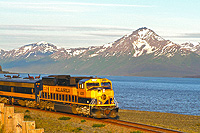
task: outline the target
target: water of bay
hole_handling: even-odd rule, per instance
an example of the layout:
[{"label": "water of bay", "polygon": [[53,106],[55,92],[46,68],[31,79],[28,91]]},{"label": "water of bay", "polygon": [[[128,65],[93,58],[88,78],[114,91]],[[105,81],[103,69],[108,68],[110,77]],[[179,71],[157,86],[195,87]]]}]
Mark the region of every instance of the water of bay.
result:
[{"label": "water of bay", "polygon": [[[135,110],[150,111],[163,112],[180,114],[195,115],[200,115],[200,79],[196,78],[180,78],[158,77],[141,77],[119,76],[98,76],[101,77],[107,78],[112,81],[116,99],[119,103],[119,108],[122,109]],[[27,74],[21,74],[22,77],[27,77]],[[0,74],[0,77],[3,77],[3,74]],[[37,74],[30,76],[39,76]],[[40,76],[46,76],[45,74]]]},{"label": "water of bay", "polygon": [[200,79],[194,78],[179,78],[157,77],[138,77],[116,76],[110,76],[106,78],[109,78],[113,83],[113,88],[115,92],[115,97],[119,103],[119,107],[122,109],[134,110],[151,111],[162,112],[182,114],[193,115],[200,115]]}]

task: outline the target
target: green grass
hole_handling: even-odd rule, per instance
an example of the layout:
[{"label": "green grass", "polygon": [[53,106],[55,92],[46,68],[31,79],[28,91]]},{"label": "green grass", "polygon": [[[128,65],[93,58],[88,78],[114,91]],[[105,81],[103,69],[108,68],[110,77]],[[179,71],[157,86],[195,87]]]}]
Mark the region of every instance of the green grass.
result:
[{"label": "green grass", "polygon": [[82,130],[82,128],[80,127],[73,129],[72,132],[78,132]]},{"label": "green grass", "polygon": [[72,118],[68,117],[59,117],[58,120],[70,120]]},{"label": "green grass", "polygon": [[134,132],[129,132],[132,133],[144,133],[140,131],[132,131]]},{"label": "green grass", "polygon": [[25,112],[29,113],[31,111],[27,110]]},{"label": "green grass", "polygon": [[85,122],[87,121],[83,119],[82,121],[81,119],[81,122]]},{"label": "green grass", "polygon": [[93,127],[104,127],[106,125],[102,124],[93,124],[92,128]]},{"label": "green grass", "polygon": [[27,119],[31,119],[31,116],[29,115],[24,115],[24,118]]}]

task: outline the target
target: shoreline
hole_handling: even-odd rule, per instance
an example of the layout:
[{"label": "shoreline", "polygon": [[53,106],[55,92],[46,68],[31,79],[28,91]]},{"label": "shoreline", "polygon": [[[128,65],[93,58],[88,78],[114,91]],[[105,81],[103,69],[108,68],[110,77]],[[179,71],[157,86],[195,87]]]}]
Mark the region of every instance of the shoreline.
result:
[{"label": "shoreline", "polygon": [[171,129],[180,131],[184,132],[199,133],[200,131],[200,116],[193,115],[175,114],[171,113],[155,112],[146,111],[132,110],[128,110],[120,109],[118,115],[119,115],[119,119],[122,120],[134,122],[150,125],[155,126]]},{"label": "shoreline", "polygon": [[128,109],[120,109],[119,107],[119,110],[131,111],[135,111],[148,112],[161,113],[166,113],[171,114],[180,115],[193,116],[200,116],[200,115],[187,114],[183,114],[170,112],[164,112],[154,111],[150,111],[140,110],[136,110],[132,109],[134,110]]}]

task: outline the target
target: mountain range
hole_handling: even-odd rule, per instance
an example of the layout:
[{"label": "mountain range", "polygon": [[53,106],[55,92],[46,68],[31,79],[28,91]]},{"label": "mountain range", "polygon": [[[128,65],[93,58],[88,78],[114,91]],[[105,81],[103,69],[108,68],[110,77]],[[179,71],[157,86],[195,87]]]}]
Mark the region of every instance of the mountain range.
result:
[{"label": "mountain range", "polygon": [[71,49],[59,48],[52,44],[43,41],[41,42],[26,45],[21,47],[17,49],[10,50],[6,50],[0,49],[0,57],[1,61],[0,63],[6,70],[18,72],[35,73],[65,74],[84,75],[114,75],[137,76],[145,76],[178,77],[194,75],[199,75],[200,71],[200,43],[189,43],[177,44],[169,40],[165,40],[165,39],[158,35],[152,30],[144,27],[143,27],[134,31],[130,34],[126,35],[111,43],[106,44],[101,46],[93,46],[86,48],[69,48]]}]

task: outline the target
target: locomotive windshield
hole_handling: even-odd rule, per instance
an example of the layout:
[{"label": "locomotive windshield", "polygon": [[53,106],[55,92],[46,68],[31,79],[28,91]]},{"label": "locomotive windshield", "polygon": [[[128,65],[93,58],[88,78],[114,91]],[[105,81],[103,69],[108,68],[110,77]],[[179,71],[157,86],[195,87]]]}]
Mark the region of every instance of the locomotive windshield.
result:
[{"label": "locomotive windshield", "polygon": [[87,89],[88,89],[94,86],[99,86],[99,83],[87,83]]},{"label": "locomotive windshield", "polygon": [[99,83],[89,83],[85,84],[87,85],[87,89],[99,89],[97,90],[102,89],[111,89],[111,83],[109,82],[102,82],[101,85],[101,87]]},{"label": "locomotive windshield", "polygon": [[105,82],[101,83],[101,86],[105,88],[106,89],[111,89],[111,83],[109,82]]}]

